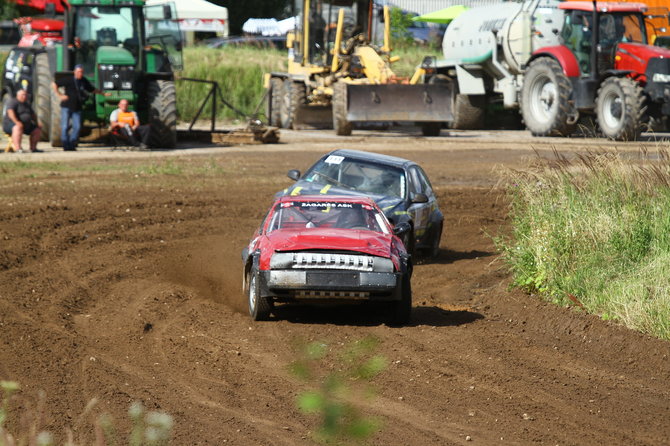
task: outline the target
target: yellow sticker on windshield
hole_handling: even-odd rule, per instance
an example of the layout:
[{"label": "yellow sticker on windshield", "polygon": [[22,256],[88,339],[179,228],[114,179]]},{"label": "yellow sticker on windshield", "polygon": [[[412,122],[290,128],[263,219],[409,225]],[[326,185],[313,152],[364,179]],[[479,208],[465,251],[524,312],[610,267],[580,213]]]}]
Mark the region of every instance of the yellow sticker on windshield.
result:
[{"label": "yellow sticker on windshield", "polygon": [[321,194],[326,194],[331,187],[330,183],[329,185],[324,186],[320,191]]},{"label": "yellow sticker on windshield", "polygon": [[296,187],[290,194],[291,196],[295,196],[299,195],[300,191],[303,188],[301,187]]}]

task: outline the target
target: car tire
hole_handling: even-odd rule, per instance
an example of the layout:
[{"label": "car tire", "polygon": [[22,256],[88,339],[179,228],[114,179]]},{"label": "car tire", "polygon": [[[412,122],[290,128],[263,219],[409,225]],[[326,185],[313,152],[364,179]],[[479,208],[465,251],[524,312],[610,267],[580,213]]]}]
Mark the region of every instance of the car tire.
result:
[{"label": "car tire", "polygon": [[410,322],[412,306],[412,294],[410,276],[409,271],[401,277],[401,284],[399,288],[400,298],[392,303],[390,307],[390,313],[389,324],[397,326],[400,325],[404,325]]},{"label": "car tire", "polygon": [[401,239],[406,250],[408,254],[413,255],[414,253],[415,244],[414,231],[413,227],[408,231],[402,235]]},{"label": "car tire", "polygon": [[433,236],[433,240],[431,240],[431,246],[426,253],[428,258],[436,258],[439,253],[439,248],[443,226],[443,222],[440,222],[438,225],[434,235]]},{"label": "car tire", "polygon": [[269,298],[261,296],[260,289],[260,273],[253,267],[249,274],[247,282],[248,284],[247,292],[249,311],[251,318],[256,321],[268,320],[272,310]]}]

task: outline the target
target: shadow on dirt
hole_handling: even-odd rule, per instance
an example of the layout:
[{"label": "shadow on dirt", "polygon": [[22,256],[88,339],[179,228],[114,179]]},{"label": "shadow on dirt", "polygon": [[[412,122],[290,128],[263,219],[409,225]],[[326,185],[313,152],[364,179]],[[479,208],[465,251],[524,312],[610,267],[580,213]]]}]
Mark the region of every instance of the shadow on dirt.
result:
[{"label": "shadow on dirt", "polygon": [[438,254],[435,258],[418,261],[419,264],[449,264],[461,260],[468,260],[477,259],[481,257],[489,257],[497,254],[494,252],[474,250],[470,251],[456,251],[448,249],[440,249]]},{"label": "shadow on dirt", "polygon": [[476,312],[465,310],[450,311],[434,306],[421,306],[419,307],[414,307],[412,313],[412,318],[410,326],[422,326],[422,325],[443,327],[452,326],[458,326],[468,324],[484,318],[484,315]]},{"label": "shadow on dirt", "polygon": [[[383,306],[375,304],[357,304],[329,306],[286,304],[276,306],[273,312],[273,319],[286,321],[298,324],[327,324],[349,326],[372,326],[387,325],[388,319],[386,310]],[[464,325],[485,318],[482,314],[466,310],[450,311],[434,306],[415,306],[412,310],[411,322],[405,326],[413,327],[420,326],[429,326],[444,327]]]}]

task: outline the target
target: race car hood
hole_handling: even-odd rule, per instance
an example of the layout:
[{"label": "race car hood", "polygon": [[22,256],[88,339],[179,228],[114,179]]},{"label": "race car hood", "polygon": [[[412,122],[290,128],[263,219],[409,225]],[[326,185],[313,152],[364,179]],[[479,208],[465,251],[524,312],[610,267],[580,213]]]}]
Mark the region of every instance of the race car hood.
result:
[{"label": "race car hood", "polygon": [[271,251],[333,250],[340,250],[360,252],[380,257],[391,258],[392,235],[379,233],[367,230],[307,228],[298,232],[294,230],[289,231],[279,230],[274,231],[267,236]]}]

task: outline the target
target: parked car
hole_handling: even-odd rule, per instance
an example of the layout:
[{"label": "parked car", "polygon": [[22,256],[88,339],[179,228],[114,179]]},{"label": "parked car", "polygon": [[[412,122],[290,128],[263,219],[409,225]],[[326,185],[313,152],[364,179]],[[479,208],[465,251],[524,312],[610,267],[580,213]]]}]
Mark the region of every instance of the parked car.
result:
[{"label": "parked car", "polygon": [[245,47],[268,48],[273,48],[281,50],[286,49],[286,36],[233,36],[229,37],[209,39],[203,42],[206,46],[211,48],[234,47]]},{"label": "parked car", "polygon": [[411,283],[412,264],[399,235],[410,228],[406,222],[393,228],[380,209],[369,197],[316,195],[318,196],[285,196],[277,198],[242,255],[244,263],[243,287],[248,298],[249,313],[254,320],[268,319],[276,302],[368,301],[385,302],[391,324],[403,324],[409,322],[412,304]]},{"label": "parked car", "polygon": [[299,170],[290,170],[287,175],[297,183],[277,194],[293,196],[308,194],[366,195],[371,197],[383,211],[392,224],[408,223],[410,228],[402,237],[408,252],[418,254],[420,250],[425,256],[434,257],[438,253],[444,218],[439,208],[433,188],[426,174],[418,164],[407,159],[354,150],[335,150],[325,155],[320,159],[302,175]]}]

